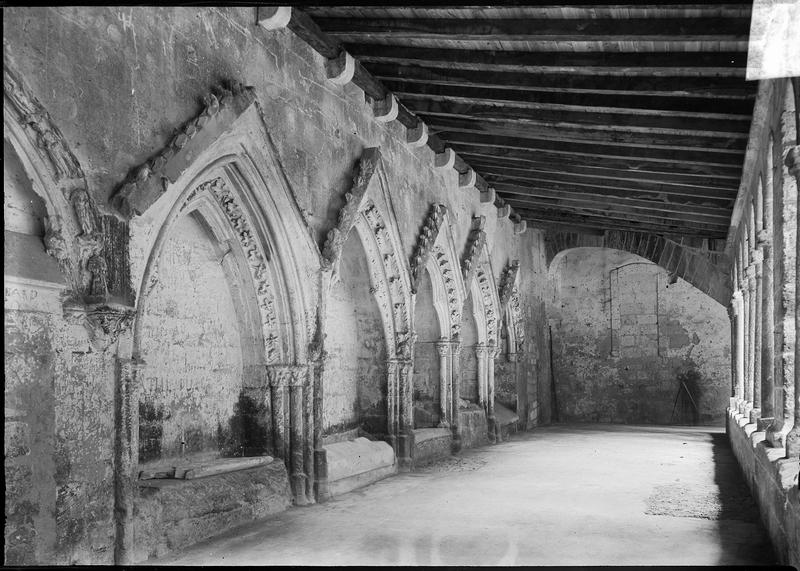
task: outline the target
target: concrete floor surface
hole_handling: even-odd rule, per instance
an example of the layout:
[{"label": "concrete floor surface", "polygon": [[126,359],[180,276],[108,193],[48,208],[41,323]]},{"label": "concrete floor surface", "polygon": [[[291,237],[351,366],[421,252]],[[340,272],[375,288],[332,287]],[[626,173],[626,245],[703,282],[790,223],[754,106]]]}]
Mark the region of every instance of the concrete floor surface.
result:
[{"label": "concrete floor surface", "polygon": [[146,563],[163,565],[701,565],[774,564],[773,553],[721,428],[598,425],[553,425],[517,435],[511,441],[472,450],[411,473],[397,475],[323,504],[291,509],[271,519],[247,525],[173,555]]}]

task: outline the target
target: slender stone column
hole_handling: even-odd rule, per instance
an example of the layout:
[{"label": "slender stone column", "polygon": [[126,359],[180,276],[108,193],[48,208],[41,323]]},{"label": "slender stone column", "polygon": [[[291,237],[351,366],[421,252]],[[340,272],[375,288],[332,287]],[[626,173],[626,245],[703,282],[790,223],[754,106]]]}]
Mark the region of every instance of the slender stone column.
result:
[{"label": "slender stone column", "polygon": [[397,438],[398,432],[399,403],[398,400],[398,359],[389,359],[387,362],[387,431],[389,442],[392,446],[396,456],[399,454]]},{"label": "slender stone column", "polygon": [[[792,428],[786,436],[786,458],[795,458],[800,457],[800,302],[797,298],[800,294],[800,212],[798,212],[795,221],[797,229],[795,252],[795,264],[796,268],[795,281],[796,286],[795,293],[795,355],[794,378],[794,423]],[[790,172],[797,180],[798,187],[800,187],[800,145],[790,148],[786,158],[786,164]],[[797,91],[800,87],[800,82],[793,82],[796,100],[800,97]],[[800,122],[800,113],[797,120]]]},{"label": "slender stone column", "polygon": [[732,297],[728,306],[727,311],[729,316],[731,356],[730,361],[731,383],[731,390],[729,402],[729,408],[734,408],[736,404],[736,354],[735,350],[737,330],[736,322],[737,318],[737,308],[735,303],[735,299]]},{"label": "slender stone column", "polygon": [[398,427],[398,466],[401,472],[411,470],[414,444],[413,421],[413,386],[412,381],[413,361],[409,359],[403,359],[398,361],[398,370],[399,378],[398,382],[399,394]]},{"label": "slender stone column", "polygon": [[487,405],[488,434],[490,442],[495,442],[499,441],[499,427],[496,421],[494,400],[495,396],[495,360],[499,352],[498,348],[495,345],[494,341],[491,341],[487,353],[487,372],[488,382],[487,393],[488,407]]},{"label": "slender stone column", "polygon": [[775,312],[773,282],[772,233],[772,206],[771,189],[765,189],[764,209],[765,229],[759,234],[759,245],[763,254],[763,290],[762,337],[761,382],[761,417],[758,422],[758,430],[768,430],[774,421],[775,413],[775,385],[774,381],[775,351]]},{"label": "slender stone column", "polygon": [[761,394],[762,368],[761,364],[762,360],[762,324],[763,302],[762,290],[763,292],[763,255],[760,249],[754,249],[750,255],[755,265],[755,290],[754,288],[755,306],[753,319],[754,321],[754,364],[753,387],[753,408],[750,412],[750,422],[755,424],[761,416]]},{"label": "slender stone column", "polygon": [[450,390],[449,382],[448,357],[450,353],[450,345],[448,341],[444,339],[435,343],[439,356],[440,407],[440,420],[439,427],[445,428],[450,426],[449,404],[450,400],[449,396]]},{"label": "slender stone column", "polygon": [[744,366],[744,339],[745,335],[744,308],[743,296],[741,291],[736,291],[733,295],[733,302],[735,306],[736,318],[736,338],[735,353],[736,389],[735,393],[736,399],[737,408],[744,399],[744,379],[745,375]]},{"label": "slender stone column", "polygon": [[322,380],[327,354],[317,345],[312,348],[309,366],[310,373],[313,377],[313,454],[314,476],[314,496],[317,502],[325,501],[329,496],[327,462],[327,453],[323,445],[323,384]]},{"label": "slender stone column", "polygon": [[754,347],[754,324],[755,302],[754,295],[755,267],[751,263],[746,269],[746,287],[744,291],[744,295],[746,314],[746,323],[747,327],[746,336],[746,365],[744,389],[744,402],[740,411],[743,415],[749,415],[753,401],[753,391],[754,361],[753,351]]},{"label": "slender stone column", "polygon": [[451,378],[452,395],[451,400],[451,428],[453,436],[452,451],[457,452],[461,450],[461,430],[459,414],[460,388],[460,384],[459,373],[455,371],[460,371],[460,367],[458,366],[461,348],[460,341],[456,340],[451,343],[451,361],[453,374]]},{"label": "slender stone column", "polygon": [[298,371],[293,374],[289,389],[290,393],[291,457],[291,474],[293,490],[296,505],[305,505],[309,503],[306,494],[306,475],[304,469],[304,392],[304,386],[305,376],[304,371]]},{"label": "slender stone column", "polygon": [[139,374],[144,365],[143,361],[135,359],[117,358],[117,412],[118,424],[117,431],[115,475],[116,479],[115,492],[116,530],[115,564],[132,564],[134,555],[134,543],[133,522],[135,506],[139,443],[139,396],[141,386]]},{"label": "slender stone column", "polygon": [[486,411],[487,383],[487,356],[488,348],[484,343],[480,343],[475,346],[475,350],[477,359],[478,379],[478,402]]}]

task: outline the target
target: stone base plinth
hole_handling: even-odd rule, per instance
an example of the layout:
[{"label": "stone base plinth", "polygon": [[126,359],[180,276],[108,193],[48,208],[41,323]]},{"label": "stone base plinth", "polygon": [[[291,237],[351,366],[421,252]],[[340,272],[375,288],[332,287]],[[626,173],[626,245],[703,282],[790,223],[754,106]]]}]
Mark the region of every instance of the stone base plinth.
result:
[{"label": "stone base plinth", "polygon": [[488,444],[488,425],[486,415],[483,409],[478,408],[474,409],[462,409],[459,411],[460,431],[462,448],[472,448]]},{"label": "stone base plinth", "polygon": [[339,495],[374,482],[397,473],[398,467],[392,447],[384,441],[371,441],[364,437],[360,437],[350,441],[338,442],[324,446],[327,458],[328,486],[328,497]]},{"label": "stone base plinth", "polygon": [[178,479],[164,479],[140,480],[133,522],[134,562],[140,562],[152,557],[160,557],[226,531],[236,526],[283,511],[291,505],[292,497],[287,471],[282,461],[278,460],[267,465],[188,480]]},{"label": "stone base plinth", "polygon": [[414,430],[414,440],[415,444],[413,454],[413,461],[415,466],[420,466],[435,460],[449,456],[451,452],[452,440],[452,432],[450,428],[426,428]]}]

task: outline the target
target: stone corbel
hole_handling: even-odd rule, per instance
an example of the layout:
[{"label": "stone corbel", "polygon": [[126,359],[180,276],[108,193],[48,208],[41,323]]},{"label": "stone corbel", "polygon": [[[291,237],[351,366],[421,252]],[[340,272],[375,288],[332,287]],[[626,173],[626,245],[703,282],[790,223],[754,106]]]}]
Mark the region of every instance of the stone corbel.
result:
[{"label": "stone corbel", "polygon": [[452,148],[446,147],[443,152],[435,154],[434,163],[434,167],[442,169],[448,169],[453,167],[455,163],[455,153]]},{"label": "stone corbel", "polygon": [[506,204],[501,205],[503,206],[498,207],[497,212],[498,218],[503,219],[503,218],[507,218],[509,217],[511,213],[511,209],[510,205]]},{"label": "stone corbel", "polygon": [[458,182],[459,189],[463,190],[468,189],[474,187],[477,180],[477,175],[475,171],[470,168],[465,172],[459,173]]},{"label": "stone corbel", "polygon": [[382,123],[386,123],[392,121],[397,118],[399,111],[399,105],[397,100],[394,95],[389,94],[382,100],[374,101],[372,105],[375,120]]},{"label": "stone corbel", "polygon": [[485,191],[480,192],[480,202],[485,203],[494,204],[496,196],[496,190],[492,187],[488,187]]},{"label": "stone corbel", "polygon": [[526,231],[527,225],[527,221],[523,220],[514,223],[513,229],[514,233],[518,235],[522,234]]},{"label": "stone corbel", "polygon": [[355,73],[355,59],[347,52],[343,49],[337,57],[328,59],[325,65],[328,78],[332,83],[339,85],[344,85],[352,81]]},{"label": "stone corbel", "polygon": [[422,121],[420,120],[414,128],[407,130],[406,140],[408,145],[413,148],[423,147],[427,143],[429,134],[427,125]]},{"label": "stone corbel", "polygon": [[95,350],[103,351],[112,345],[132,326],[135,315],[135,308],[119,304],[109,303],[84,304],[76,303],[67,303],[64,307],[64,318],[69,323],[83,325],[89,334],[90,341]]},{"label": "stone corbel", "polygon": [[345,203],[339,213],[337,225],[329,232],[322,250],[322,269],[327,270],[332,270],[336,273],[342,249],[350,231],[354,225],[373,176],[381,159],[381,152],[379,147],[372,147],[364,150],[357,166],[350,191],[345,194]]},{"label": "stone corbel", "polygon": [[253,89],[234,81],[229,90],[222,89],[216,94],[211,94],[204,99],[205,108],[199,116],[189,122],[174,136],[166,147],[153,158],[134,170],[112,198],[111,203],[124,217],[129,218],[144,213],[161,195],[166,189],[167,184],[175,182],[200,154],[232,126],[233,122],[255,102],[255,94]]}]

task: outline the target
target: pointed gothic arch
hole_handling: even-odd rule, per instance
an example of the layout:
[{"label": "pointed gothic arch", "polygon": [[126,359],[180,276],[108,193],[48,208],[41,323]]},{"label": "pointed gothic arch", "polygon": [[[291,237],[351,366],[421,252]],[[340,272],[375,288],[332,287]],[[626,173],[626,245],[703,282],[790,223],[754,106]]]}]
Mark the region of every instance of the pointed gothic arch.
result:
[{"label": "pointed gothic arch", "polygon": [[412,427],[412,395],[411,378],[413,362],[413,348],[412,309],[410,279],[385,171],[381,163],[380,148],[365,149],[357,166],[351,189],[345,196],[346,201],[339,213],[337,225],[329,232],[322,252],[323,262],[323,290],[326,295],[339,278],[343,249],[352,231],[356,232],[366,255],[370,281],[370,291],[379,309],[386,348],[386,400],[387,406],[386,439],[392,446],[404,470],[410,465],[409,433]]}]

